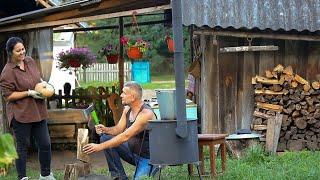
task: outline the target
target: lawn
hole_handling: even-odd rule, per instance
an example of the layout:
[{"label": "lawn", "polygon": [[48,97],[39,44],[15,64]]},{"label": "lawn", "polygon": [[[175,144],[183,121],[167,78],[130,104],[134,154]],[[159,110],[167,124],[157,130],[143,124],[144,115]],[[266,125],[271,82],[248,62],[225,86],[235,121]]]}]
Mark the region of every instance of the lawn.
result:
[{"label": "lawn", "polygon": [[[258,146],[247,150],[247,155],[238,160],[229,157],[227,161],[227,169],[224,174],[218,175],[217,179],[226,180],[277,180],[315,180],[320,178],[320,168],[319,164],[320,160],[320,151],[312,152],[313,151],[290,152],[285,152],[280,155],[267,155],[263,152],[262,148]],[[185,180],[189,179],[187,169],[187,164],[180,166],[169,166],[164,168],[161,173],[161,179]],[[2,179],[14,180],[16,176],[15,168],[11,168],[9,175]],[[28,176],[36,179],[39,175],[39,171],[28,169]],[[134,170],[133,166],[125,164],[126,171],[131,178]],[[56,171],[55,174],[58,180],[63,179],[63,171]],[[97,174],[107,174],[105,167],[94,171]],[[206,156],[205,161],[206,170],[208,171],[209,163],[208,156]],[[217,166],[220,167],[220,158],[218,158]],[[205,154],[208,155],[208,150],[209,149],[205,149]],[[199,179],[195,176],[190,178],[193,179]],[[212,179],[209,177],[204,177],[204,179]],[[147,180],[152,178],[145,177]]]}]

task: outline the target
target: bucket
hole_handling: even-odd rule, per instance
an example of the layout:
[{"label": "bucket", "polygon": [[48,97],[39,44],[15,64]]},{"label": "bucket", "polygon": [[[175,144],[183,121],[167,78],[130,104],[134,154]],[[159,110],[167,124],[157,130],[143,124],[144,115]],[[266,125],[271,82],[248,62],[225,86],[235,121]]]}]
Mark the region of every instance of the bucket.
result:
[{"label": "bucket", "polygon": [[176,90],[174,89],[158,89],[160,90],[156,90],[156,94],[159,107],[159,109],[161,120],[175,120],[176,118],[176,102],[175,104]]}]

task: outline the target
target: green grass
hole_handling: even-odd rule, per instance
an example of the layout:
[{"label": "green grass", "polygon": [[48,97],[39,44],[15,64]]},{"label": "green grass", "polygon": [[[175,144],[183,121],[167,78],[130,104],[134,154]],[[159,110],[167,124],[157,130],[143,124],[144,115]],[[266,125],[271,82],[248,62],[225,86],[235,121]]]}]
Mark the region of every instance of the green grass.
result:
[{"label": "green grass", "polygon": [[[147,89],[151,90],[160,89],[170,89],[175,88],[175,82],[174,75],[169,74],[167,75],[153,75],[151,78],[151,83],[146,83],[142,84],[143,89],[147,90]],[[115,81],[109,82],[104,82],[92,81],[94,82],[90,82],[84,83],[85,82],[80,82],[81,87],[85,88],[89,86],[97,87],[101,86],[106,87],[110,87],[116,83]],[[186,87],[188,82],[186,79],[185,84]]]},{"label": "green grass", "polygon": [[[320,176],[320,168],[319,164],[320,160],[320,151],[312,152],[313,151],[290,152],[285,152],[280,155],[266,155],[260,147],[253,147],[247,151],[246,155],[239,160],[230,158],[227,161],[227,169],[224,173],[217,176],[217,180],[295,180],[317,180]],[[189,178],[186,164],[179,166],[168,166],[163,169],[161,173],[161,179],[186,180]],[[134,167],[124,162],[124,165],[128,176],[132,178],[134,171]],[[39,177],[39,170],[28,169],[28,176],[34,179]],[[9,175],[3,179],[13,180],[16,179],[16,173],[13,167],[9,170]],[[209,161],[208,150],[206,147],[205,152],[205,166],[207,173],[209,170]],[[94,174],[102,174],[108,176],[108,172],[106,168],[99,169],[95,169]],[[57,179],[58,180],[63,179],[63,171],[55,171],[54,173]],[[221,165],[220,156],[217,159],[217,164],[218,172],[221,171]],[[150,180],[154,178],[146,177],[142,179]],[[205,180],[213,179],[210,177],[204,177]],[[199,179],[195,176],[190,178],[193,179]],[[193,172],[196,172],[195,167]]]}]

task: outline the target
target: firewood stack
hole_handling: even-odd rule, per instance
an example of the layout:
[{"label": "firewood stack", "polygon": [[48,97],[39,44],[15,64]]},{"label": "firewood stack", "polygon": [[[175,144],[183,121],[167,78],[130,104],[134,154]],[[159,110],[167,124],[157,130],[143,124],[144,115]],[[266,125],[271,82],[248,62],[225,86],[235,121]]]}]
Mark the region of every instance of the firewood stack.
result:
[{"label": "firewood stack", "polygon": [[320,136],[320,83],[317,81],[309,82],[297,74],[294,74],[291,66],[285,67],[279,64],[272,71],[266,70],[265,77],[259,76],[252,77],[252,83],[254,86],[255,108],[251,128],[262,135],[262,137],[266,135],[267,124],[268,120],[278,112],[282,113],[283,116],[278,147],[278,151],[289,150],[298,151],[304,149],[315,150],[319,150]]}]

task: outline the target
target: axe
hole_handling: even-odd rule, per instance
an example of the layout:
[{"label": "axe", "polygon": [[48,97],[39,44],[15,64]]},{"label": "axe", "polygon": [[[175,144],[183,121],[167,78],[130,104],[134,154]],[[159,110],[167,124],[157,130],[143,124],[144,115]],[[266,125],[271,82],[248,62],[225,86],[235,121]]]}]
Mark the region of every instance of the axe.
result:
[{"label": "axe", "polygon": [[89,117],[90,114],[92,118],[96,126],[97,124],[98,126],[99,122],[100,122],[96,112],[94,108],[94,104],[93,103],[89,105],[89,107],[83,110],[83,113],[86,119],[90,118]]}]

